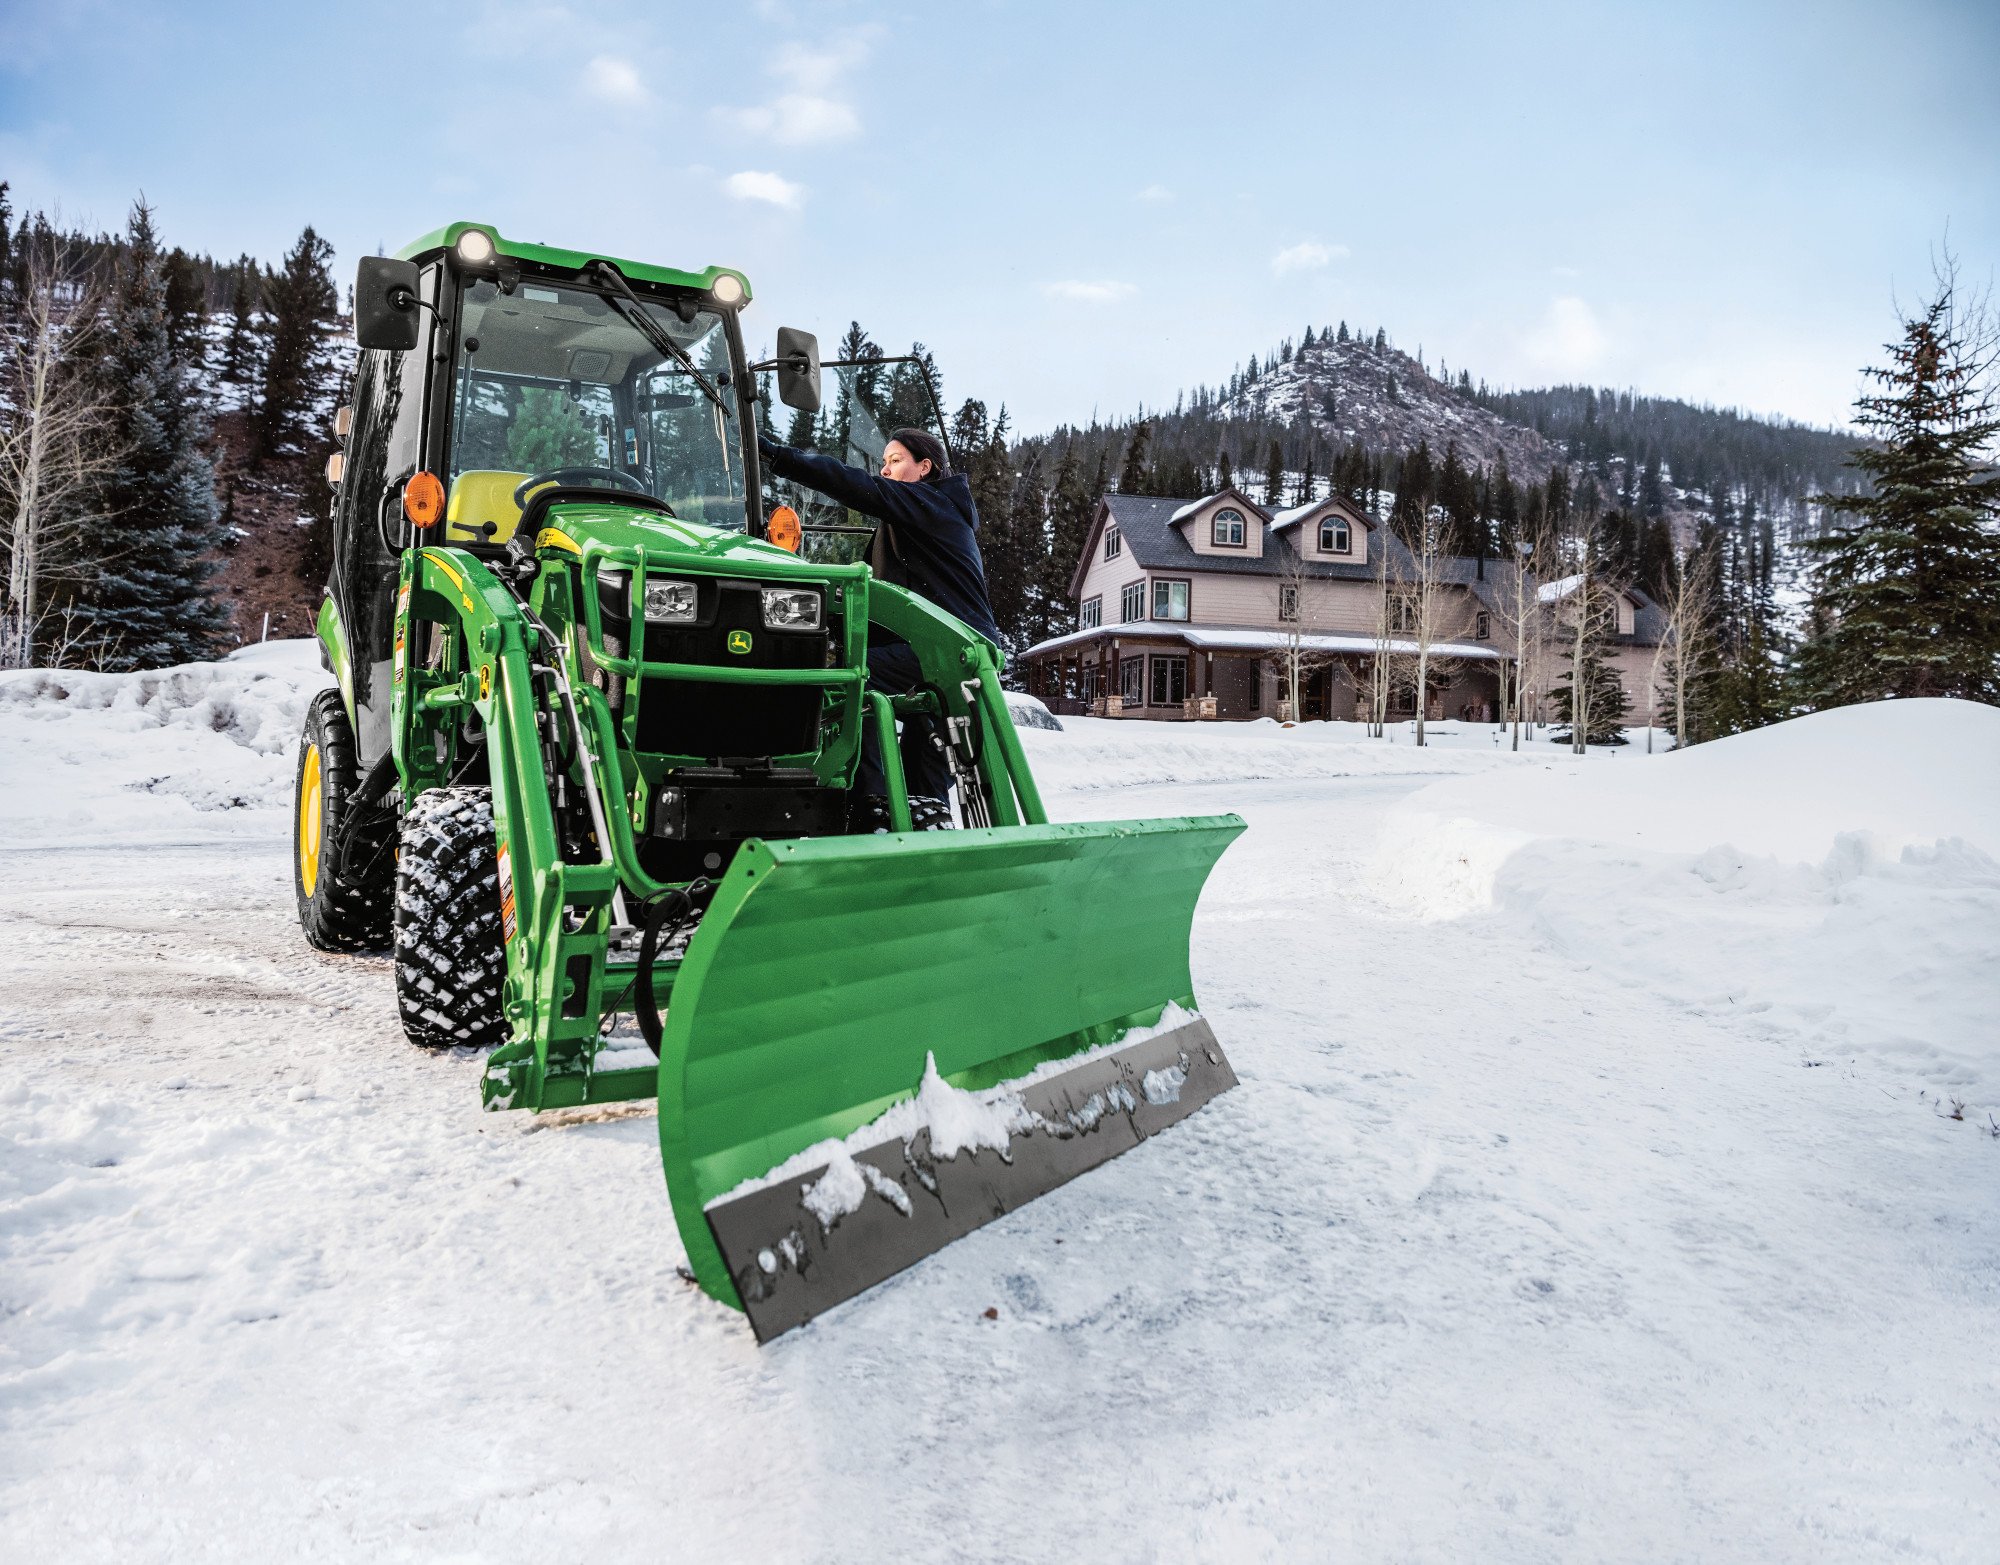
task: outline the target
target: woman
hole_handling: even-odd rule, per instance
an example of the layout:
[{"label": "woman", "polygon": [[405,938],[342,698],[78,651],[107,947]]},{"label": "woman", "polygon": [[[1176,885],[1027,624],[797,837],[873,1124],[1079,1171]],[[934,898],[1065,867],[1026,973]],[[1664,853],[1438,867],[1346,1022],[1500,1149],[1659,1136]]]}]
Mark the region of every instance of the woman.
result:
[{"label": "woman", "polygon": [[[950,472],[944,445],[924,430],[899,428],[885,446],[879,475],[760,437],[759,451],[773,473],[817,491],[881,523],[870,561],[881,578],[905,586],[953,615],[997,645],[1000,638],[988,598],[977,534],[978,516],[966,478]],[[905,721],[900,748],[915,822],[920,828],[949,824],[950,771],[935,722],[922,718]],[[908,644],[872,629],[869,650],[870,688],[892,695],[912,692],[922,683],[918,660]],[[886,826],[886,783],[872,723],[864,729],[864,751],[855,791],[862,801],[856,824]]]}]

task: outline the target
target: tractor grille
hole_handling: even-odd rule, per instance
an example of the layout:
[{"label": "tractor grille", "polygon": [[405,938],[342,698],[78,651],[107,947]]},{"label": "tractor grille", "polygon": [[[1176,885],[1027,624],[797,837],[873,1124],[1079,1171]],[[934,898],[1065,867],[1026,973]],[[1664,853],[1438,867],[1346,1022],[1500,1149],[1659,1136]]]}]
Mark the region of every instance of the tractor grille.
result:
[{"label": "tractor grille", "polygon": [[[637,732],[638,748],[651,753],[693,756],[721,762],[816,752],[822,693],[817,687],[759,687],[649,678],[641,695]],[[826,631],[772,631],[763,626],[760,587],[754,583],[698,581],[698,621],[690,626],[647,626],[647,661],[785,669],[825,668],[830,644]],[[750,651],[741,654],[728,649],[732,631],[750,636]]]}]

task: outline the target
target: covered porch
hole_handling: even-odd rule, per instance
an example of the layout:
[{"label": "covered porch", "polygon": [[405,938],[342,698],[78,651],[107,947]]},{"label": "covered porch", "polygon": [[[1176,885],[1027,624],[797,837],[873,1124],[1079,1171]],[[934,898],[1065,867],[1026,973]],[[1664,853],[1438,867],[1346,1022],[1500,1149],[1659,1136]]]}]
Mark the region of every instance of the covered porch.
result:
[{"label": "covered porch", "polygon": [[[1373,637],[1320,634],[1296,636],[1257,627],[1175,626],[1139,622],[1073,632],[1038,643],[1016,659],[1023,688],[1058,714],[1174,721],[1337,720],[1364,719],[1375,662],[1385,652],[1407,664],[1418,648],[1400,639],[1380,645]],[[1439,643],[1429,650],[1455,670],[1447,681],[1433,681],[1426,704],[1428,717],[1491,721],[1499,709],[1502,652],[1478,643]],[[1300,669],[1298,713],[1291,712],[1289,669],[1294,648],[1310,665]],[[1392,692],[1390,716],[1407,717],[1416,713],[1413,688]]]}]

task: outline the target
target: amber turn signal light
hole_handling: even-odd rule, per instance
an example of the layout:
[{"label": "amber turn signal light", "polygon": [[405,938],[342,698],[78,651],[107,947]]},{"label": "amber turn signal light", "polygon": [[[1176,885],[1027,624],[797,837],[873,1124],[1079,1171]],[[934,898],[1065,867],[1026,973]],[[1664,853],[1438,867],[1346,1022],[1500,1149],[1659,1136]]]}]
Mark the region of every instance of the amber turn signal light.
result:
[{"label": "amber turn signal light", "polygon": [[780,505],[772,511],[767,521],[766,541],[796,554],[800,549],[802,542],[802,524],[797,512],[788,505]]},{"label": "amber turn signal light", "polygon": [[432,527],[442,518],[445,509],[446,497],[444,486],[437,476],[427,471],[419,471],[408,480],[404,488],[402,504],[405,517],[416,529],[423,530]]}]

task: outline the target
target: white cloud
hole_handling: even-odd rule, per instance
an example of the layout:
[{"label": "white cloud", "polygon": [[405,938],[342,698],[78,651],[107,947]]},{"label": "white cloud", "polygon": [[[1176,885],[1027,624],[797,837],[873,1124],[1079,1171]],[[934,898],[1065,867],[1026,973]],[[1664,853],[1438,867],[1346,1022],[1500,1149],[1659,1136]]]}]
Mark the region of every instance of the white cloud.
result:
[{"label": "white cloud", "polygon": [[824,93],[833,87],[844,74],[865,62],[872,46],[873,33],[872,29],[851,33],[829,45],[817,49],[790,42],[780,49],[769,67],[772,73],[791,83],[796,90],[805,93]]},{"label": "white cloud", "polygon": [[1541,321],[1525,341],[1524,348],[1529,357],[1548,370],[1565,374],[1581,373],[1593,367],[1602,356],[1607,343],[1606,335],[1592,307],[1580,297],[1566,295],[1552,299]]},{"label": "white cloud", "polygon": [[1306,241],[1281,249],[1273,258],[1271,264],[1274,273],[1281,276],[1302,271],[1323,269],[1335,260],[1345,258],[1351,253],[1346,245],[1331,245],[1310,241]]},{"label": "white cloud", "polygon": [[630,62],[608,54],[601,54],[591,59],[584,69],[584,85],[591,94],[612,103],[636,106],[647,102],[649,95],[636,69]]},{"label": "white cloud", "polygon": [[1045,284],[1044,292],[1050,297],[1072,302],[1099,305],[1113,303],[1130,296],[1136,291],[1133,285],[1127,282],[1112,280],[1087,281],[1083,280],[1066,280]]},{"label": "white cloud", "polygon": [[773,172],[746,170],[729,175],[723,182],[723,189],[735,200],[767,203],[788,210],[798,210],[804,194],[804,187]]},{"label": "white cloud", "polygon": [[768,70],[789,88],[768,102],[754,107],[717,109],[717,118],[742,132],[792,147],[848,140],[861,132],[861,122],[852,104],[836,93],[844,76],[867,60],[876,30],[861,28],[819,48],[790,42],[777,51]]},{"label": "white cloud", "polygon": [[1134,200],[1150,203],[1169,203],[1175,199],[1174,191],[1160,184],[1154,183],[1146,186],[1135,194]]},{"label": "white cloud", "polygon": [[785,94],[765,105],[743,109],[726,109],[717,111],[723,121],[749,133],[785,145],[799,146],[843,140],[860,133],[860,120],[851,106],[839,100],[807,94]]}]

